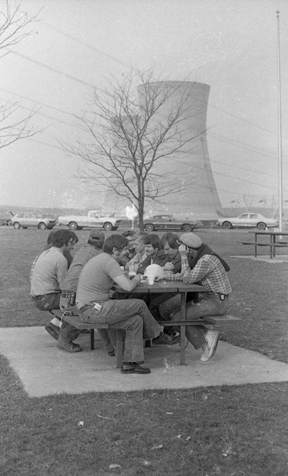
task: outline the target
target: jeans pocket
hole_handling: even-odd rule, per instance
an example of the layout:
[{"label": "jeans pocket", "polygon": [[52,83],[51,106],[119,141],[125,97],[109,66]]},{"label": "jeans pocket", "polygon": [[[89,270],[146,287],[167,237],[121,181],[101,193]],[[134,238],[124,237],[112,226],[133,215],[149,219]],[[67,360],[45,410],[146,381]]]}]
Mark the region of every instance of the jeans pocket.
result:
[{"label": "jeans pocket", "polygon": [[80,315],[80,320],[85,323],[88,324],[89,324],[90,316],[90,314],[88,313],[83,313],[78,315]]}]

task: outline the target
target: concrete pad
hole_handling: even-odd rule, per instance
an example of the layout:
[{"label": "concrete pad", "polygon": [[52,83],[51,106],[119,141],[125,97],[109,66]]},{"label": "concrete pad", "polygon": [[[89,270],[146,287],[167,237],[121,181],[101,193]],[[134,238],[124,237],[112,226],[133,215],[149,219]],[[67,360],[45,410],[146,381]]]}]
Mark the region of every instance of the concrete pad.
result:
[{"label": "concrete pad", "polygon": [[145,364],[151,368],[151,374],[145,375],[122,375],[119,369],[115,369],[115,358],[107,356],[99,336],[95,331],[95,351],[90,351],[89,334],[81,334],[77,340],[83,348],[82,352],[71,354],[57,348],[56,343],[46,332],[43,327],[30,327],[26,328],[0,328],[0,351],[9,361],[12,368],[20,378],[27,393],[32,397],[40,397],[55,394],[79,394],[89,392],[136,391],[148,389],[183,389],[207,386],[230,385],[238,385],[250,383],[277,382],[288,381],[288,364],[271,360],[261,354],[238,347],[233,346],[220,340],[215,358],[207,363],[200,363],[201,350],[196,351],[190,343],[186,350],[186,365],[179,366],[180,357],[179,346],[156,346],[145,349]]},{"label": "concrete pad", "polygon": [[254,257],[256,256],[230,256],[231,258],[248,259],[256,261],[260,261],[270,263],[268,264],[284,263],[288,263],[288,255],[281,255],[273,257],[273,259],[270,258],[270,255],[261,255],[261,256]]}]

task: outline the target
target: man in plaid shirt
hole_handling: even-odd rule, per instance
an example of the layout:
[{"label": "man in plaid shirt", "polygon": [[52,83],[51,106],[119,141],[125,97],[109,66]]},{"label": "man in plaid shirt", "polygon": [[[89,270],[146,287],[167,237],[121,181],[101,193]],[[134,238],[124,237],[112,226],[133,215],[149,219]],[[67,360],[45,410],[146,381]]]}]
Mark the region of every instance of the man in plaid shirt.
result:
[{"label": "man in plaid shirt", "polygon": [[[176,274],[166,273],[165,279],[171,281],[183,281],[188,284],[196,283],[204,286],[210,290],[204,293],[202,299],[197,304],[193,301],[187,303],[187,320],[196,320],[209,315],[223,315],[227,314],[229,306],[229,295],[232,290],[227,276],[227,272],[230,268],[224,260],[210,249],[198,236],[193,233],[185,233],[180,236],[179,245],[179,252],[181,256],[181,272]],[[219,332],[209,330],[204,326],[186,326],[186,336],[193,346],[197,349],[202,347],[203,352],[200,360],[205,363],[214,356],[217,348],[219,337]],[[180,303],[181,301],[180,294],[166,301],[159,307],[159,311],[164,320],[172,319],[176,320],[180,318]],[[187,257],[188,253],[194,257],[189,266]]]}]

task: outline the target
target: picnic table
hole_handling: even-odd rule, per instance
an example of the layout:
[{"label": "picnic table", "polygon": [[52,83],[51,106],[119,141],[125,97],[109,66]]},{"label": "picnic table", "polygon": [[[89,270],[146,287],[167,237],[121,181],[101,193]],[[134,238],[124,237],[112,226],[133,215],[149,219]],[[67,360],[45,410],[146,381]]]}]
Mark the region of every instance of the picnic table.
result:
[{"label": "picnic table", "polygon": [[[195,284],[186,284],[180,281],[155,281],[153,285],[146,283],[140,283],[128,294],[132,295],[147,294],[149,295],[165,293],[181,293],[181,301],[180,320],[174,321],[161,321],[161,325],[165,327],[170,326],[180,326],[180,365],[185,365],[186,331],[186,326],[201,325],[210,325],[240,322],[240,318],[229,315],[218,315],[206,316],[197,320],[187,320],[186,309],[186,300],[187,292],[193,292],[196,294],[195,301],[200,299],[200,293],[204,293],[209,291],[206,287]],[[101,328],[109,328],[108,324],[86,323],[82,322],[79,315],[68,315],[63,314],[62,320],[81,330],[86,329],[90,331],[90,340],[91,350],[94,350],[94,329]],[[116,368],[122,367],[123,342],[121,329],[117,329]],[[114,284],[112,289],[118,294],[127,294],[127,291],[123,290],[119,285]]]},{"label": "picnic table", "polygon": [[[255,237],[254,242],[250,241],[242,242],[243,245],[254,245],[254,254],[256,258],[257,256],[258,247],[270,247],[270,259],[276,256],[276,248],[288,248],[288,241],[283,241],[281,237],[288,237],[288,232],[267,230],[267,231],[256,230],[254,231],[250,231],[247,233],[253,233]],[[268,236],[270,241],[258,241],[258,236]]]},{"label": "picnic table", "polygon": [[[180,365],[185,365],[186,334],[185,329],[186,326],[201,325],[214,325],[212,324],[240,321],[241,319],[230,315],[214,316],[206,316],[200,319],[194,320],[187,320],[186,305],[186,300],[187,292],[192,292],[196,294],[195,301],[199,300],[199,294],[211,291],[203,286],[195,284],[186,284],[180,281],[155,281],[152,286],[147,283],[141,283],[135,287],[132,291],[129,292],[130,295],[137,294],[144,294],[179,293],[181,294],[181,301],[180,320],[174,321],[161,321],[160,324],[165,327],[170,326],[180,326]],[[113,288],[115,292],[120,294],[123,293],[128,294],[119,286],[114,284]]]}]

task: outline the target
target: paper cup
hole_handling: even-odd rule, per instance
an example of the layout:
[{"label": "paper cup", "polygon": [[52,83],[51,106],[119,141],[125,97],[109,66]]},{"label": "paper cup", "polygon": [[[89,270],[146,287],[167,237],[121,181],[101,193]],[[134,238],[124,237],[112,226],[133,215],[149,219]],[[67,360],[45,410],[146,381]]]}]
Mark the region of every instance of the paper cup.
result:
[{"label": "paper cup", "polygon": [[154,278],[155,280],[154,276],[147,276],[147,280],[149,285],[153,285],[154,283]]}]

